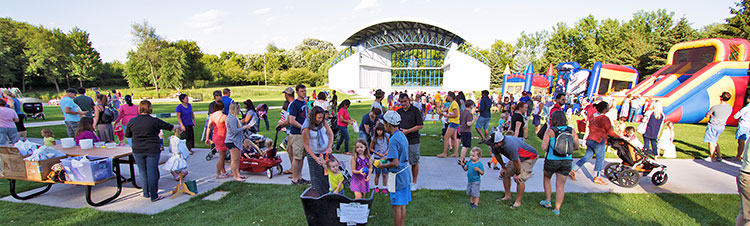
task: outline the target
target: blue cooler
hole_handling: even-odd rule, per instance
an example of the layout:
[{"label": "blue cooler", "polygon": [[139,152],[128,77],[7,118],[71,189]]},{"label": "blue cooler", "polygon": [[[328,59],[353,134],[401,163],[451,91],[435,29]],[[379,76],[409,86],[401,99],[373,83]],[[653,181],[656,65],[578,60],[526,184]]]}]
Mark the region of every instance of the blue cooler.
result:
[{"label": "blue cooler", "polygon": [[[107,157],[87,156],[78,156],[60,160],[66,173],[66,178],[68,181],[87,182],[96,182],[114,177],[112,162],[112,158]],[[84,159],[85,158],[89,161],[79,161]]]}]

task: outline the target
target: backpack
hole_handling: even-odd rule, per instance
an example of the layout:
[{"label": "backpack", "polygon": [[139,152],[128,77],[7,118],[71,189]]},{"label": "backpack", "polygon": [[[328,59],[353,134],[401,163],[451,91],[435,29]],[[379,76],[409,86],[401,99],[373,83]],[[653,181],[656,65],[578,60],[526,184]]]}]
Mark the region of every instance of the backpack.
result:
[{"label": "backpack", "polygon": [[572,128],[568,126],[566,129],[562,130],[556,127],[550,127],[555,134],[555,144],[553,150],[553,155],[561,157],[565,157],[572,154],[577,148],[574,142],[576,138],[572,132]]},{"label": "backpack", "polygon": [[101,117],[102,122],[106,123],[110,123],[114,121],[118,118],[118,112],[114,110],[111,106],[108,105],[103,107],[105,108]]}]

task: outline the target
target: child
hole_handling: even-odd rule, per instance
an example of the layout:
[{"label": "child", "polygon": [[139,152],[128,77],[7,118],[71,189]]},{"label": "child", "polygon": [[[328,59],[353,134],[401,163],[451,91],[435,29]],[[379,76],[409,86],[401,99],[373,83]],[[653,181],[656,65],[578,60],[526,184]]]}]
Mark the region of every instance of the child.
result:
[{"label": "child", "polygon": [[473,112],[474,114],[474,108],[475,106],[473,100],[467,100],[465,104],[465,108],[463,112],[461,112],[460,117],[459,128],[461,135],[461,145],[462,147],[461,152],[461,156],[459,160],[459,165],[464,166],[466,163],[465,156],[466,152],[471,146],[471,127],[476,121],[480,117],[474,117]]},{"label": "child", "polygon": [[54,146],[55,144],[55,140],[54,135],[51,129],[47,128],[41,130],[41,134],[44,139],[43,139],[45,147],[46,146]]},{"label": "child", "polygon": [[95,135],[93,125],[93,118],[87,117],[83,117],[79,122],[79,124],[75,134],[75,139],[76,145],[80,145],[79,141],[83,139],[92,139],[94,143],[95,142],[99,142],[99,138]]},{"label": "child", "polygon": [[[385,132],[384,123],[377,123],[374,129],[374,135],[370,144],[370,148],[373,154],[375,161],[379,161],[388,154],[388,147],[389,135]],[[375,190],[374,188],[375,193],[381,192],[387,195],[387,173],[386,169],[378,168],[374,169],[375,176],[374,180]],[[378,188],[379,181],[382,174],[383,186]]]},{"label": "child", "polygon": [[472,209],[476,208],[478,204],[478,200],[480,196],[480,188],[481,180],[480,176],[484,174],[484,169],[481,162],[479,160],[481,157],[481,149],[477,147],[471,148],[470,157],[471,161],[467,163],[463,167],[466,172],[467,170],[467,177],[468,181],[467,186],[467,195],[470,195],[470,208]]},{"label": "child", "polygon": [[369,192],[370,169],[372,169],[372,163],[370,160],[370,153],[367,147],[367,142],[363,139],[358,139],[355,143],[355,152],[351,159],[352,172],[352,176],[350,184],[350,189],[355,193],[355,199],[359,199],[363,198],[365,193]]},{"label": "child", "polygon": [[255,152],[254,147],[251,140],[249,139],[245,139],[243,140],[242,151],[242,155],[247,158],[252,158],[252,156]]},{"label": "child", "polygon": [[676,158],[676,148],[673,142],[675,133],[673,123],[670,121],[666,121],[664,129],[661,134],[661,136],[658,142],[658,148],[664,150],[662,157],[669,158]]},{"label": "child", "polygon": [[327,169],[326,170],[328,176],[330,188],[329,190],[329,194],[333,193],[337,194],[344,195],[343,188],[343,174],[340,173],[339,168],[339,164],[337,160],[333,158],[329,158],[326,162]]},{"label": "child", "polygon": [[123,127],[120,123],[116,123],[115,127],[114,128],[114,135],[117,137],[119,145],[122,146],[126,145],[124,141],[125,139]]},{"label": "child", "polygon": [[624,133],[623,135],[626,139],[626,140],[637,148],[641,149],[642,147],[643,149],[643,145],[637,137],[636,132],[634,127],[630,126],[629,126],[624,129]]},{"label": "child", "polygon": [[[187,172],[188,165],[187,161],[190,155],[185,142],[175,135],[171,135],[169,139],[170,143],[169,148],[170,146],[171,157],[164,163],[163,168],[171,173],[175,180],[179,181],[181,175],[184,179],[184,176],[188,175],[188,170]],[[179,129],[177,126],[174,131],[174,134],[179,134]]]}]

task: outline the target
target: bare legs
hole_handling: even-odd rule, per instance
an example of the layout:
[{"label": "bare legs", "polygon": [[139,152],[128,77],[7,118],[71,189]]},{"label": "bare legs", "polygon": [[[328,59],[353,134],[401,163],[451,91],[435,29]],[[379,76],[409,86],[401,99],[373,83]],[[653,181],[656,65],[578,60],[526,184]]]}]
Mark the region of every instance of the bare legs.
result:
[{"label": "bare legs", "polygon": [[397,205],[399,206],[393,205],[395,206],[392,206],[394,221],[394,226],[402,226],[405,224],[406,210],[405,205]]},{"label": "bare legs", "polygon": [[[505,197],[501,199],[504,200],[508,200],[511,198],[511,194],[510,190],[511,186],[511,181],[512,177],[510,176],[506,176],[508,177],[503,177],[503,182],[505,194]],[[525,183],[517,183],[517,195],[515,203],[512,206],[517,207],[521,205],[521,201],[524,193],[525,187]]]},{"label": "bare legs", "polygon": [[452,145],[458,141],[454,141],[456,130],[456,129],[448,127],[445,134],[444,139],[444,146],[443,153],[442,153],[436,156],[442,158],[446,157],[447,153],[447,149],[448,150],[450,146],[453,146],[453,149],[457,151],[458,147],[458,145]]},{"label": "bare legs", "polygon": [[551,178],[552,174],[556,175],[555,204],[555,211],[559,212],[565,195],[564,186],[565,188],[565,183],[567,179],[566,175],[544,172],[544,176],[543,183],[544,189],[546,196],[546,201],[549,202],[551,201]]},{"label": "bare legs", "polygon": [[239,170],[239,166],[241,155],[241,151],[237,148],[233,148],[229,150],[230,152],[230,159],[231,157],[230,164],[230,170],[233,176],[233,179],[239,181],[244,180],[243,176],[241,176]]},{"label": "bare legs", "polygon": [[225,159],[226,151],[218,151],[219,153],[219,158],[217,159],[216,170],[217,178],[223,177],[226,173],[225,166]]}]

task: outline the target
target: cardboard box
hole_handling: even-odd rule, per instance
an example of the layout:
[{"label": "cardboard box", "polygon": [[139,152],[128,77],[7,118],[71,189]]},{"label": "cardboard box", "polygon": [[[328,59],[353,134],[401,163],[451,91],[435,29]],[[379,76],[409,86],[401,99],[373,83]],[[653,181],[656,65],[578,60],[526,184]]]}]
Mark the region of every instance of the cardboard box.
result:
[{"label": "cardboard box", "polygon": [[22,156],[16,147],[10,146],[0,146],[0,173],[3,177],[26,178],[26,170],[24,158],[28,156]]},{"label": "cardboard box", "polygon": [[47,180],[47,176],[51,170],[51,168],[54,164],[59,163],[61,159],[65,158],[67,157],[59,157],[55,158],[37,161],[25,161],[26,173],[27,178],[31,180],[43,181]]}]

